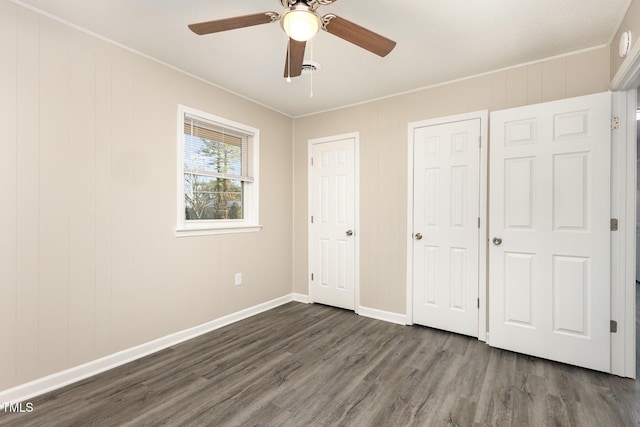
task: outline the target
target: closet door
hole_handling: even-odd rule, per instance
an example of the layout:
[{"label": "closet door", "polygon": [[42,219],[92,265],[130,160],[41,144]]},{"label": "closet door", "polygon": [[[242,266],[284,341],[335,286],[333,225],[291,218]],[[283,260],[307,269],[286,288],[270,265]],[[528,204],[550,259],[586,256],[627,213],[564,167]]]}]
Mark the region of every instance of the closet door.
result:
[{"label": "closet door", "polygon": [[610,123],[611,96],[609,92],[593,95],[493,112],[490,119],[490,250],[489,254],[490,324],[490,344],[497,347],[603,371],[610,371]]},{"label": "closet door", "polygon": [[415,128],[413,138],[414,165],[413,190],[413,323],[478,337],[479,237],[480,183],[480,119],[471,119]]}]

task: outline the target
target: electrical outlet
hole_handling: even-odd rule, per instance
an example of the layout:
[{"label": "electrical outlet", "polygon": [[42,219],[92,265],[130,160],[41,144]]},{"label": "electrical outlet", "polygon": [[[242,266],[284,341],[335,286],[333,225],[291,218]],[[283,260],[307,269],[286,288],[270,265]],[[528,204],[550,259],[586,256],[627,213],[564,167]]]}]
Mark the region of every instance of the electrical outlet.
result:
[{"label": "electrical outlet", "polygon": [[240,273],[236,273],[235,276],[235,285],[237,286],[242,284],[242,274]]}]

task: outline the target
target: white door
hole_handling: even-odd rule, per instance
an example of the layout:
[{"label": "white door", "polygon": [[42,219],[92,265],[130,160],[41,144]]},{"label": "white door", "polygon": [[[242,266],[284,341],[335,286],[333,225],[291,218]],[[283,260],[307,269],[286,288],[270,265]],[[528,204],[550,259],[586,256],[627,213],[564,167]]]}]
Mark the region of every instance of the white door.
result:
[{"label": "white door", "polygon": [[419,324],[478,337],[479,233],[480,179],[480,118],[462,121],[416,128],[414,132],[413,235],[413,322]]},{"label": "white door", "polygon": [[610,371],[610,116],[611,100],[610,93],[599,94],[494,112],[491,115],[490,162],[490,316],[490,344],[497,347],[603,371]]},{"label": "white door", "polygon": [[355,255],[356,243],[355,190],[355,136],[340,139],[318,142],[311,141],[312,164],[311,169],[311,189],[310,210],[311,214],[310,235],[310,260],[311,284],[310,295],[311,301],[353,310],[355,306]]}]

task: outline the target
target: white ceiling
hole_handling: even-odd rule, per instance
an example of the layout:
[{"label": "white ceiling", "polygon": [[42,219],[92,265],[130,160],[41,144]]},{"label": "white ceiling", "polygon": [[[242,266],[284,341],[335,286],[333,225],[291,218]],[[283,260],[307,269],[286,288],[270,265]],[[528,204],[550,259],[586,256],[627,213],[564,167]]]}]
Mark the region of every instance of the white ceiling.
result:
[{"label": "white ceiling", "polygon": [[632,0],[341,0],[319,8],[319,14],[333,13],[396,41],[398,46],[383,59],[322,30],[307,47],[305,58],[319,62],[323,68],[312,76],[314,97],[310,97],[311,76],[303,75],[287,83],[283,77],[287,39],[278,22],[198,37],[187,28],[187,24],[267,11],[282,12],[279,0],[11,0],[47,13],[178,68],[290,116],[295,117],[388,96],[439,83],[609,43]]}]

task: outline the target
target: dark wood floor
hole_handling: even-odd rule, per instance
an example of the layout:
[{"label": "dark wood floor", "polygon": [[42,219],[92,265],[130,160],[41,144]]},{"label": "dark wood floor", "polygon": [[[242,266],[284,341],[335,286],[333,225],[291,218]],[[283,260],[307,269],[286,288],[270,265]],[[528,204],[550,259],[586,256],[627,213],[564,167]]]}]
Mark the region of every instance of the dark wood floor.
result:
[{"label": "dark wood floor", "polygon": [[0,426],[246,426],[257,425],[292,426],[327,425],[356,426],[465,426],[480,425],[503,426],[640,426],[640,382],[491,348],[475,339],[418,326],[406,327],[358,316],[351,312],[324,306],[290,303],[285,305],[32,400],[34,411],[26,414],[0,414]]}]

